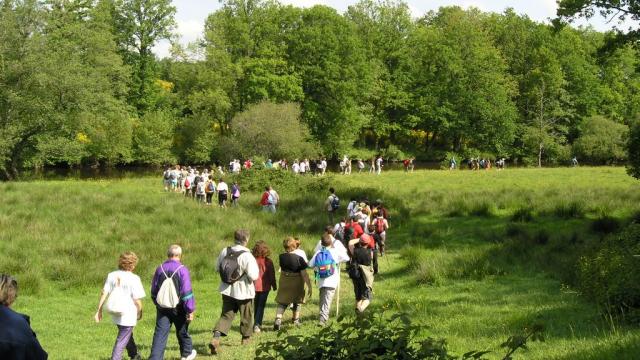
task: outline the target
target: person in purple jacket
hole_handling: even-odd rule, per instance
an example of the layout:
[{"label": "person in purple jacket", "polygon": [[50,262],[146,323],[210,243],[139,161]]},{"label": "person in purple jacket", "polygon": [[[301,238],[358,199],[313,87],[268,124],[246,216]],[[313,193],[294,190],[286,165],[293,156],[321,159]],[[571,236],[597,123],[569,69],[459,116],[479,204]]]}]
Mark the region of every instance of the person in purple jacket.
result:
[{"label": "person in purple jacket", "polygon": [[[171,245],[167,252],[168,259],[156,269],[152,282],[151,289],[151,297],[157,309],[157,316],[151,351],[150,360],[159,360],[163,359],[169,333],[172,324],[175,325],[182,360],[191,360],[196,358],[196,351],[193,347],[192,340],[188,332],[189,323],[194,319],[195,304],[195,300],[192,289],[189,270],[180,262],[182,251],[180,245]],[[168,278],[172,278],[174,282],[180,300],[176,308],[162,308],[156,301],[157,296],[163,281]]]}]

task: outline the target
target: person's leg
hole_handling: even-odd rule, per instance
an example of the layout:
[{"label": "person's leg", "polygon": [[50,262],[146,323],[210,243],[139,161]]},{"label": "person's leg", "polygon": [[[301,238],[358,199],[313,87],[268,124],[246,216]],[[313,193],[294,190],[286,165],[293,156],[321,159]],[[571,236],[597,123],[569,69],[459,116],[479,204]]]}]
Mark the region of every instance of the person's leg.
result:
[{"label": "person's leg", "polygon": [[186,357],[192,354],[193,348],[192,340],[188,332],[189,323],[186,319],[186,314],[184,311],[180,311],[171,318],[175,326],[176,334],[180,350],[181,357]]},{"label": "person's leg", "polygon": [[234,299],[228,296],[222,295],[223,304],[222,305],[221,315],[219,319],[214,328],[214,333],[219,332],[223,336],[227,335],[231,327],[235,314],[238,310],[237,300]]},{"label": "person's leg", "polygon": [[123,326],[117,325],[118,333],[112,352],[111,360],[121,360],[124,350],[128,343],[132,335],[133,327]]},{"label": "person's leg", "polygon": [[157,316],[155,329],[151,349],[151,354],[148,360],[162,360],[164,357],[164,353],[169,332],[171,326],[171,322],[169,318],[166,313],[158,309],[157,310]]},{"label": "person's leg", "polygon": [[138,351],[137,346],[134,339],[133,332],[132,333],[126,346],[127,353],[130,359],[134,359],[138,354]]},{"label": "person's leg", "polygon": [[324,287],[320,288],[319,305],[320,309],[320,313],[319,320],[322,325],[329,319],[329,314],[331,302],[335,293],[335,288],[328,288]]},{"label": "person's leg", "polygon": [[292,309],[293,313],[292,320],[293,324],[297,326],[300,325],[301,306],[303,305],[296,303],[294,303]]},{"label": "person's leg", "polygon": [[377,251],[373,251],[373,264],[374,274],[378,274],[378,253]]},{"label": "person's leg", "polygon": [[254,303],[255,308],[254,315],[254,325],[260,327],[262,326],[263,318],[267,300],[268,299],[269,291],[262,292],[256,292]]},{"label": "person's leg", "polygon": [[276,331],[280,330],[280,327],[282,322],[282,318],[285,311],[288,306],[288,304],[278,304],[277,307],[276,314],[276,318],[274,324],[274,331]]},{"label": "person's leg", "polygon": [[253,333],[253,303],[254,299],[247,299],[245,300],[238,300],[238,308],[240,316],[240,331],[244,340],[250,338]]}]

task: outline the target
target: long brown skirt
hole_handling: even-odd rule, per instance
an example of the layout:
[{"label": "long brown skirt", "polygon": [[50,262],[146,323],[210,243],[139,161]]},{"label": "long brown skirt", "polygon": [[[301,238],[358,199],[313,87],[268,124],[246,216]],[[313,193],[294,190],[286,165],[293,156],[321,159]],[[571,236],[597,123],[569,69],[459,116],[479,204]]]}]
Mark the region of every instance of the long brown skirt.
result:
[{"label": "long brown skirt", "polygon": [[304,281],[300,273],[281,272],[279,281],[279,285],[276,297],[276,302],[279,304],[286,305],[294,303],[299,304],[304,303],[305,292],[304,289]]}]

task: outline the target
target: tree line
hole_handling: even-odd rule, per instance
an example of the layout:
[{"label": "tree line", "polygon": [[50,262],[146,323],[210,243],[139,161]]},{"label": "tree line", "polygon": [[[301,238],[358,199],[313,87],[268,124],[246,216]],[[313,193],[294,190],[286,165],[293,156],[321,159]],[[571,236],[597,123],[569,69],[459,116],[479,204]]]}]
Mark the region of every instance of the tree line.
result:
[{"label": "tree line", "polygon": [[159,164],[176,162],[203,163],[243,156],[341,156],[368,157],[377,152],[392,157],[415,156],[419,159],[438,160],[447,157],[503,157],[525,164],[540,165],[562,163],[575,155],[586,162],[611,163],[626,161],[625,145],[630,127],[640,113],[639,53],[634,41],[607,47],[615,33],[536,22],[509,9],[500,14],[447,6],[415,19],[405,2],[392,0],[362,0],[342,14],[327,6],[300,8],[268,0],[224,0],[220,9],[208,16],[201,39],[185,47],[173,40],[170,58],[158,59],[151,50],[161,39],[173,39],[176,9],[169,0],[0,0],[0,174],[11,179],[20,168],[52,165]]}]

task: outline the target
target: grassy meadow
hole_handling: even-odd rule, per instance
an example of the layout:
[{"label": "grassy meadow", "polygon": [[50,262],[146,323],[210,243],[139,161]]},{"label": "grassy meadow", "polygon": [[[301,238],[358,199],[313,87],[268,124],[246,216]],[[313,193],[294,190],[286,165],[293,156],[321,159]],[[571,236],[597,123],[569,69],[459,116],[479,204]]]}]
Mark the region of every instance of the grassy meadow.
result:
[{"label": "grassy meadow", "polygon": [[[107,316],[99,325],[92,321],[101,288],[108,272],[116,268],[118,255],[125,250],[135,251],[141,259],[135,272],[140,275],[148,293],[153,269],[164,259],[167,246],[173,243],[182,244],[185,264],[191,269],[197,305],[196,318],[189,328],[200,358],[209,358],[206,347],[221,306],[214,264],[220,250],[231,243],[232,232],[239,227],[251,230],[251,245],[257,240],[265,240],[271,245],[276,265],[282,239],[287,235],[299,236],[307,253],[311,252],[327,219],[322,207],[329,185],[335,187],[345,209],[350,196],[383,199],[391,214],[387,256],[380,261],[381,274],[375,279],[372,312],[386,304],[411,314],[413,320],[422,326],[421,335],[447,339],[449,350],[457,355],[472,350],[491,350],[490,359],[499,359],[504,352],[499,345],[510,336],[535,323],[544,324],[546,342],[530,343],[530,350],[517,352],[514,359],[631,359],[640,357],[640,329],[603,317],[597,306],[575,289],[575,263],[583,246],[604,236],[596,224],[600,218],[623,224],[640,212],[640,182],[626,175],[623,168],[509,169],[505,171],[419,171],[409,174],[397,171],[374,175],[329,176],[322,179],[286,179],[279,191],[283,203],[275,216],[259,212],[259,196],[258,185],[239,183],[243,191],[240,208],[223,209],[202,206],[177,194],[163,192],[161,178],[16,182],[0,183],[0,271],[18,276],[20,291],[14,309],[31,315],[34,330],[52,359],[108,359],[117,332]],[[270,330],[276,313],[273,292],[265,316],[264,332],[254,337],[251,346],[241,347],[237,323],[229,337],[224,339],[222,359],[252,359],[257,343],[277,336]],[[145,315],[133,333],[144,357],[148,356],[155,320],[155,311],[149,298],[144,299]],[[284,326],[286,334],[315,333],[319,299],[316,290],[311,301],[303,307],[303,327]],[[341,313],[352,313],[354,304],[352,285],[344,273],[340,295]],[[169,338],[166,359],[180,359],[175,336]]]}]

